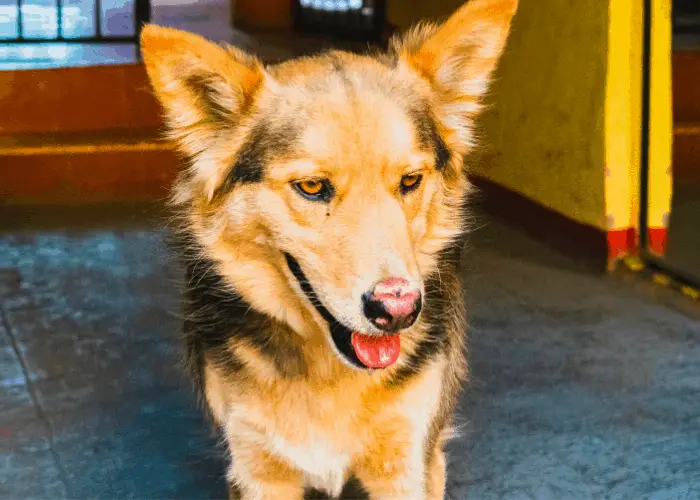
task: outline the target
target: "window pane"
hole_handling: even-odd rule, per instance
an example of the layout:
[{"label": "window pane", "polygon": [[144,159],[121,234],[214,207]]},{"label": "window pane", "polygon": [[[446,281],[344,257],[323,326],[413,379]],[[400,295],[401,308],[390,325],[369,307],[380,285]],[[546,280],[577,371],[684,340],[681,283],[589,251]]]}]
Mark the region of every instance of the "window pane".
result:
[{"label": "window pane", "polygon": [[17,20],[18,12],[16,1],[12,0],[0,0],[0,39],[14,38],[18,36]]},{"label": "window pane", "polygon": [[25,38],[34,38],[49,39],[56,38],[58,34],[57,25],[57,13],[56,2],[53,0],[25,0],[22,4],[21,8],[22,12],[22,25],[23,33]]},{"label": "window pane", "polygon": [[101,4],[102,16],[102,34],[112,36],[129,36],[135,34],[134,23],[134,0],[102,0]]},{"label": "window pane", "polygon": [[95,5],[94,0],[63,0],[62,18],[63,36],[67,38],[80,38],[96,36],[95,17]]}]

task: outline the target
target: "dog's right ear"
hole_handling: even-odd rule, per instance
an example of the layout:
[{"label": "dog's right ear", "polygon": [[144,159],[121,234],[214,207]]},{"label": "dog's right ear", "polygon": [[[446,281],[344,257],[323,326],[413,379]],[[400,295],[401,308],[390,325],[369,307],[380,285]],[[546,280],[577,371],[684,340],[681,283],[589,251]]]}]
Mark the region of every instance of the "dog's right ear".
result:
[{"label": "dog's right ear", "polygon": [[165,110],[166,125],[181,150],[190,157],[194,157],[208,146],[207,138],[223,128],[234,127],[247,112],[264,82],[266,74],[260,62],[255,58],[233,47],[224,48],[196,35],[178,30],[151,25],[143,27],[141,38],[141,49],[147,72],[156,95]]},{"label": "dog's right ear", "polygon": [[420,25],[392,42],[393,51],[415,72],[429,82],[434,91],[441,108],[441,119],[460,137],[463,148],[471,143],[471,128],[473,120],[480,109],[480,102],[487,90],[491,75],[504,49],[512,19],[517,9],[518,0],[469,0],[441,25],[427,24]]}]

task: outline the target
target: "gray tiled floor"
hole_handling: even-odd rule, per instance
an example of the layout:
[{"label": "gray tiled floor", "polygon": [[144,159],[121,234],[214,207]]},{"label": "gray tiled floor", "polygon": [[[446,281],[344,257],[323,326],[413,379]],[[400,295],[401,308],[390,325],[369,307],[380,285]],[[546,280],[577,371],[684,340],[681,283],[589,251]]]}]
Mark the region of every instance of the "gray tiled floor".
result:
[{"label": "gray tiled floor", "polygon": [[[628,276],[596,276],[495,220],[482,217],[463,257],[468,271],[472,384],[464,395],[459,419],[462,436],[450,445],[450,499],[700,498],[700,306]],[[23,229],[15,213],[0,240],[0,387],[0,464],[0,498],[212,498],[224,495],[223,464],[220,452],[177,365],[178,356],[175,279],[160,232],[149,224],[150,212],[114,211],[101,221],[99,215],[63,226],[60,214],[32,218],[35,229]]]}]

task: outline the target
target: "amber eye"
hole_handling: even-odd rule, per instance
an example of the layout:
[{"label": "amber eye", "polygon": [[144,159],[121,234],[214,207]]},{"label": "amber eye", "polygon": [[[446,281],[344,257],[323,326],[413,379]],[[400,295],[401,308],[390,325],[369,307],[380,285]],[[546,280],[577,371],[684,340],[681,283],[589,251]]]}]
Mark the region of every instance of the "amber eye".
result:
[{"label": "amber eye", "polygon": [[311,195],[316,195],[323,189],[323,185],[321,181],[317,180],[308,180],[306,181],[302,181],[298,183],[299,189],[306,194]]},{"label": "amber eye", "polygon": [[421,182],[422,178],[422,174],[406,174],[401,179],[401,183],[400,188],[402,193],[405,194],[417,189]]},{"label": "amber eye", "polygon": [[331,183],[324,179],[311,179],[307,180],[303,180],[294,182],[293,185],[300,194],[305,198],[312,201],[328,202],[332,197],[334,192]]}]

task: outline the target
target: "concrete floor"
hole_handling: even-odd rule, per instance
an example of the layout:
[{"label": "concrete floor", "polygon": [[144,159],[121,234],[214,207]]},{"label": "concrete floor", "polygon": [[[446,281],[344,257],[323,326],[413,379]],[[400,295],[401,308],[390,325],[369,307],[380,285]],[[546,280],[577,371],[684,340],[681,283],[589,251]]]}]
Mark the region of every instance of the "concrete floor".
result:
[{"label": "concrete floor", "polygon": [[[700,306],[632,276],[597,276],[496,220],[480,216],[464,257],[468,272],[472,384],[465,392],[458,419],[463,434],[450,445],[449,499],[677,499],[700,497]],[[0,241],[0,386],[0,499],[53,498],[221,498],[225,492],[222,454],[198,410],[194,396],[178,368],[177,305],[172,280],[176,277],[163,243],[163,235],[151,222],[158,214],[146,209],[110,212],[81,211],[80,223],[64,224],[62,213],[7,213]]]}]

